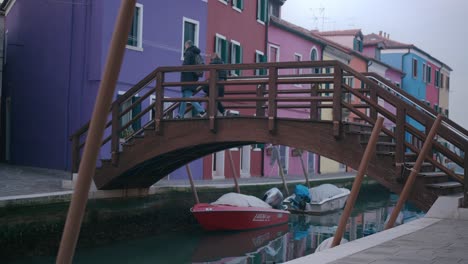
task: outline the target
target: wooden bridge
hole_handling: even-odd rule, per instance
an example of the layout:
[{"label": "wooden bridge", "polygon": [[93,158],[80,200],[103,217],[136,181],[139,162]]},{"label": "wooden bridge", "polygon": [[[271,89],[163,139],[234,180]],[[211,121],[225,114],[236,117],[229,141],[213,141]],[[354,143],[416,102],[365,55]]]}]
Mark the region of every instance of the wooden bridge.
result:
[{"label": "wooden bridge", "polygon": [[[229,148],[258,143],[270,143],[284,145],[316,153],[354,168],[358,167],[372,128],[378,116],[386,118],[386,127],[382,130],[377,147],[377,155],[371,161],[367,174],[395,193],[399,193],[425,140],[433,140],[432,152],[427,156],[413,190],[410,200],[423,209],[428,209],[439,195],[463,193],[467,194],[466,179],[468,161],[465,152],[468,148],[468,131],[444,116],[435,139],[426,139],[427,135],[438,113],[417,99],[373,73],[359,73],[337,61],[310,61],[275,63],[165,67],[156,69],[123,95],[113,102],[106,127],[107,133],[102,142],[103,151],[110,151],[110,159],[103,159],[93,178],[98,189],[139,188],[148,187],[183,165],[209,154]],[[174,119],[174,115],[181,101],[206,103],[208,116],[203,118]],[[195,97],[187,99],[165,97],[170,89],[179,89],[183,85],[208,86],[210,92],[208,97]],[[71,137],[73,144],[73,171],[77,171],[88,128],[86,124]],[[190,71],[204,70],[206,75],[213,77],[206,81],[182,83],[174,81],[182,71]],[[218,116],[216,105],[219,100],[229,109],[237,109],[242,113],[238,116]],[[242,71],[242,77],[232,77],[225,81],[217,81],[217,70]],[[154,95],[156,100],[144,108],[130,120],[124,117]],[[219,83],[226,86],[226,97],[218,97],[216,87]],[[452,168],[455,164],[462,168],[462,174],[455,173]],[[293,111],[297,117],[292,118],[284,111]],[[131,98],[137,94],[142,95],[132,102]],[[143,126],[131,130],[137,122]]]}]

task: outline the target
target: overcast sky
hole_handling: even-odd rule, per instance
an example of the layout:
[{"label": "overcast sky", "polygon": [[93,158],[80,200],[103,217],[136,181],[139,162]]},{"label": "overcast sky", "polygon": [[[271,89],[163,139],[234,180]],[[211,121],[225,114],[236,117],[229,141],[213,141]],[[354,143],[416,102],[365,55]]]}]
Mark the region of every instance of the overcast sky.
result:
[{"label": "overcast sky", "polygon": [[282,10],[282,18],[308,29],[333,30],[360,28],[364,34],[377,33],[381,30],[390,34],[390,38],[404,43],[413,44],[450,66],[454,70],[451,74],[450,103],[450,118],[467,128],[468,128],[468,72],[468,0],[394,0],[390,1],[376,0],[287,0]]}]

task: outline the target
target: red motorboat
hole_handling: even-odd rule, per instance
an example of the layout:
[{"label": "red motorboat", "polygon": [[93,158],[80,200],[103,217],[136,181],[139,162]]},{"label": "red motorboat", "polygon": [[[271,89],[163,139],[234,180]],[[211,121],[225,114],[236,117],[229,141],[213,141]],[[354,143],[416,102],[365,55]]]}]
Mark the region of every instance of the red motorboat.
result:
[{"label": "red motorboat", "polygon": [[199,223],[205,230],[246,230],[267,227],[286,223],[288,222],[290,213],[288,211],[262,207],[240,206],[214,204],[198,203],[191,210]]}]

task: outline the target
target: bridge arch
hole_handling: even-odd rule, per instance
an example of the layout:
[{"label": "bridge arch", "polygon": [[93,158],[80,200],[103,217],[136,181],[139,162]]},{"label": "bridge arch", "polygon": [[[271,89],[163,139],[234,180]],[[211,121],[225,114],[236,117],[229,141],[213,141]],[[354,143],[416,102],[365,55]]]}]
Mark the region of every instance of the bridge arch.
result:
[{"label": "bridge arch", "polygon": [[[101,189],[130,188],[144,188],[150,186],[171,172],[187,163],[215,152],[239,146],[260,143],[269,143],[288,146],[312,152],[339,162],[357,169],[365,148],[358,135],[348,134],[337,140],[333,135],[333,124],[329,121],[317,121],[286,119],[277,119],[274,133],[268,132],[268,118],[244,117],[218,118],[216,126],[216,134],[206,129],[208,120],[201,119],[165,121],[164,130],[159,134],[149,129],[145,131],[145,136],[128,146],[129,150],[121,153],[118,167],[106,168],[105,174],[98,171],[95,180],[97,187]],[[390,189],[395,188],[382,178],[386,175],[394,175],[394,170],[390,168],[391,163],[385,164],[385,160],[377,159],[369,167],[369,174]]]}]

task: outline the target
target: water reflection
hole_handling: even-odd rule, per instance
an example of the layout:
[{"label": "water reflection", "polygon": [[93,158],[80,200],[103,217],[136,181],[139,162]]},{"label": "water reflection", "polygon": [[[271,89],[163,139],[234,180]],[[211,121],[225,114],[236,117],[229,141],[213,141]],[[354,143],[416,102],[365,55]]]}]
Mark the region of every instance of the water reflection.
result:
[{"label": "water reflection", "polygon": [[[231,234],[223,234],[209,235],[201,240],[192,258],[193,263],[237,263],[242,264],[265,263],[281,263],[313,253],[318,246],[325,240],[333,236],[336,231],[341,212],[337,212],[323,216],[303,215],[292,215],[290,220],[289,227],[282,226],[254,231]],[[347,224],[345,239],[353,240],[367,236],[383,230],[385,221],[392,211],[393,206],[365,210],[355,209]],[[402,222],[406,223],[423,216],[425,214],[408,205],[402,212]]]}]

